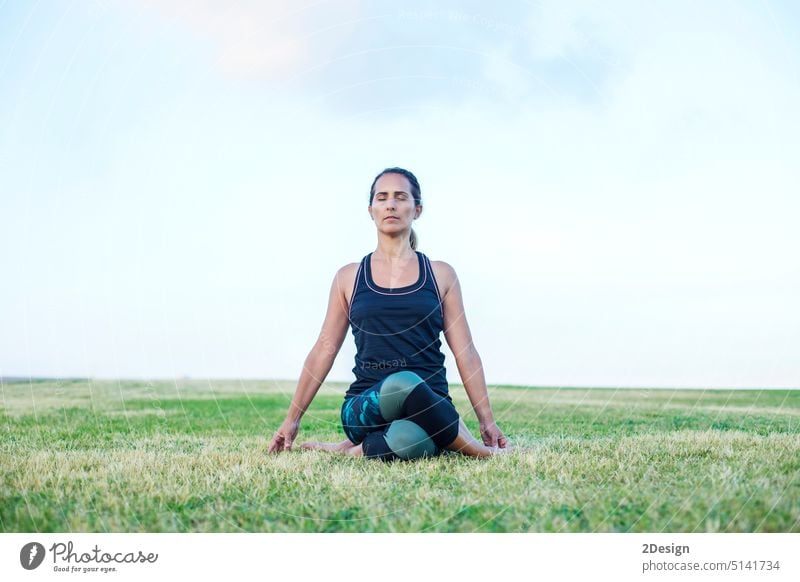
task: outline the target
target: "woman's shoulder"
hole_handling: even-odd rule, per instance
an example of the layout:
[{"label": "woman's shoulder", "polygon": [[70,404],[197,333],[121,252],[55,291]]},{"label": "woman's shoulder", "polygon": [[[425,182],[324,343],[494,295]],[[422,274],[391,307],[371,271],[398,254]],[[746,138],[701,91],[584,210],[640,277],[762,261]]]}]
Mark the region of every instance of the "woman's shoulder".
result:
[{"label": "woman's shoulder", "polygon": [[355,282],[360,262],[356,262],[352,263],[348,263],[338,269],[335,275],[335,279],[338,283],[338,287],[343,295],[348,305],[349,305],[351,299],[351,295]]},{"label": "woman's shoulder", "polygon": [[354,282],[360,263],[358,262],[354,262],[352,263],[348,263],[339,268],[335,274],[335,278],[340,281],[347,281]]},{"label": "woman's shoulder", "polygon": [[442,297],[444,297],[455,282],[457,278],[456,270],[447,262],[440,260],[435,260],[428,258],[435,278],[440,290]]},{"label": "woman's shoulder", "polygon": [[352,263],[348,263],[339,268],[337,272],[337,276],[341,276],[346,275],[352,273],[353,275],[357,271],[359,266],[360,266],[360,262],[354,262]]}]

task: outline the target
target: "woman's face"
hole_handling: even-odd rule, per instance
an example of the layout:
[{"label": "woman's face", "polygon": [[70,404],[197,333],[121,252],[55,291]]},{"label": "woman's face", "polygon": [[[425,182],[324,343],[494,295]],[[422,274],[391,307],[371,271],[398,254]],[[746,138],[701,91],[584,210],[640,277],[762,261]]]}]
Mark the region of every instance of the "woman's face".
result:
[{"label": "woman's face", "polygon": [[374,195],[369,211],[372,218],[379,230],[389,233],[402,231],[410,228],[414,219],[422,212],[422,205],[415,206],[413,197],[411,193],[411,186],[407,178],[400,174],[389,173],[381,176],[375,184]]}]

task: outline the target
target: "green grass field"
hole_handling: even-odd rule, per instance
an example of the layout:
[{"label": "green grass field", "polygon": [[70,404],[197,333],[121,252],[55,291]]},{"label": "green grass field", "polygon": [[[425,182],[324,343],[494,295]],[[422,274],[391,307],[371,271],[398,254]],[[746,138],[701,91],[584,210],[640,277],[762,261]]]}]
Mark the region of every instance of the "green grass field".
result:
[{"label": "green grass field", "polygon": [[[489,387],[496,419],[518,449],[507,455],[481,460],[458,455],[389,464],[301,449],[278,455],[266,455],[268,440],[283,418],[295,384],[287,381],[77,381],[3,383],[0,449],[0,530],[4,532],[409,532],[800,532],[800,390],[727,391],[574,389]],[[297,441],[343,439],[338,415],[345,384],[325,383],[304,418]],[[451,385],[451,393],[468,426],[477,434],[477,425],[461,385]]]}]

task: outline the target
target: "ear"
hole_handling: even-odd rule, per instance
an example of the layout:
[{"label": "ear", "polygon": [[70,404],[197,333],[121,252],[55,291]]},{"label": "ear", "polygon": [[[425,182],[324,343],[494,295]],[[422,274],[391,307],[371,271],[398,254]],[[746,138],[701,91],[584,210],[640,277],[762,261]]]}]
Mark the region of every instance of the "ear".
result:
[{"label": "ear", "polygon": [[423,208],[424,207],[420,204],[415,207],[415,219],[419,217],[421,215]]}]

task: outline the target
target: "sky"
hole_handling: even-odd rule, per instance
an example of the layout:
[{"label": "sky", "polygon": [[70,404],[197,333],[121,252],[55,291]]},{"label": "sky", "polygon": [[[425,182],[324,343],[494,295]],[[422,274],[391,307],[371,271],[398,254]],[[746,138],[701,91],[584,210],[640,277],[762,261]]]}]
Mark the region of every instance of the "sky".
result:
[{"label": "sky", "polygon": [[[800,388],[800,197],[800,6],[790,1],[521,1],[517,2],[257,1],[0,1],[0,376],[58,376],[106,378],[298,378],[325,315],[334,272],[376,249],[377,235],[367,211],[371,180],[382,168],[399,165],[418,175],[424,212],[415,225],[421,252],[454,266],[461,283],[466,315],[489,385],[744,388]],[[327,380],[351,382],[355,346],[350,331]],[[461,382],[454,360],[442,336],[449,382]]]}]

